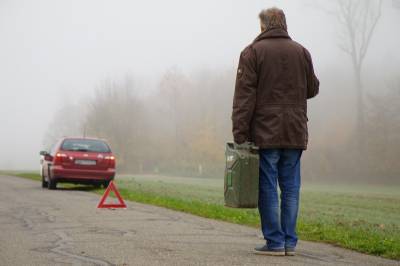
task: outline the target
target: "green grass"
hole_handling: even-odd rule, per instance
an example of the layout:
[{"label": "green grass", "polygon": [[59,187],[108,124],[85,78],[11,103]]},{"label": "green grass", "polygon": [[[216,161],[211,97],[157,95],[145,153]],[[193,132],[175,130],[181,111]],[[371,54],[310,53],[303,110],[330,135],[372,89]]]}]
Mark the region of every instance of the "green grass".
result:
[{"label": "green grass", "polygon": [[[298,223],[298,232],[300,239],[307,240],[326,242],[366,253],[399,260],[400,256],[400,188],[395,186],[367,186],[313,185],[303,184],[301,196],[301,205]],[[255,227],[260,225],[258,211],[254,209],[231,209],[223,206],[223,181],[214,179],[138,176],[133,177],[125,176],[117,179],[117,185],[124,199],[165,207],[175,210],[181,211],[204,217]],[[35,180],[40,180],[39,175],[27,173],[10,173],[18,176]],[[104,190],[92,190],[100,195]]]},{"label": "green grass", "polygon": [[11,171],[10,171],[0,171],[0,175],[11,175],[16,176],[33,180],[37,181],[41,181],[41,178],[39,174],[30,172]]}]

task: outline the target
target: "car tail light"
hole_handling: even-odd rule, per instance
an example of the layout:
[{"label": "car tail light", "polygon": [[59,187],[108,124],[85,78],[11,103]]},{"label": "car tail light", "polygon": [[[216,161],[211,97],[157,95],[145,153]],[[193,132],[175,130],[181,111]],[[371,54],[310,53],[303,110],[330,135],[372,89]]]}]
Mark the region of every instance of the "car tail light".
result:
[{"label": "car tail light", "polygon": [[68,159],[68,156],[66,154],[62,153],[57,153],[55,156],[54,164],[56,165],[60,164],[67,159]]},{"label": "car tail light", "polygon": [[107,156],[106,155],[105,160],[108,160],[109,162],[110,169],[111,168],[115,168],[115,157],[113,156]]}]

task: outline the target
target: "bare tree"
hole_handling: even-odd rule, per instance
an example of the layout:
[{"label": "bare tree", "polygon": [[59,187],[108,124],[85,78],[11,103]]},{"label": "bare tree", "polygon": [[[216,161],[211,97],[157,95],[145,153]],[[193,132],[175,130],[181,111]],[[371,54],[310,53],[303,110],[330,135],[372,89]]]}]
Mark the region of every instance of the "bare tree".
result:
[{"label": "bare tree", "polygon": [[[400,77],[388,83],[388,90],[384,93],[380,92],[379,94],[368,95],[368,119],[366,125],[366,133],[370,136],[368,139],[368,147],[369,151],[367,154],[368,164],[372,166],[370,170],[374,171],[376,176],[387,177],[398,177],[400,173],[400,166],[398,162],[398,159],[400,155],[400,105],[398,104],[400,100]],[[379,156],[379,160],[376,159],[377,155]]]},{"label": "bare tree", "polygon": [[175,150],[176,154],[179,153],[179,147],[184,141],[182,129],[183,120],[183,114],[185,110],[185,101],[184,97],[190,85],[185,75],[175,68],[172,68],[165,73],[160,82],[159,86],[161,97],[164,97],[166,103],[168,107],[167,113],[169,113],[174,132],[174,136]]},{"label": "bare tree", "polygon": [[100,137],[108,140],[117,156],[119,168],[125,171],[133,169],[137,171],[140,167],[141,163],[140,157],[143,147],[141,143],[145,142],[146,129],[144,116],[143,105],[136,95],[136,87],[132,79],[127,77],[122,81],[105,81],[96,89],[95,94],[89,103],[85,121],[88,136]]},{"label": "bare tree", "polygon": [[382,0],[336,0],[337,10],[334,14],[335,14],[342,27],[341,36],[341,41],[338,46],[351,58],[352,65],[355,77],[355,86],[357,93],[357,125],[360,148],[364,143],[364,138],[363,134],[365,122],[364,115],[364,89],[361,76],[363,63],[366,55],[377,24],[381,16],[381,12]]}]

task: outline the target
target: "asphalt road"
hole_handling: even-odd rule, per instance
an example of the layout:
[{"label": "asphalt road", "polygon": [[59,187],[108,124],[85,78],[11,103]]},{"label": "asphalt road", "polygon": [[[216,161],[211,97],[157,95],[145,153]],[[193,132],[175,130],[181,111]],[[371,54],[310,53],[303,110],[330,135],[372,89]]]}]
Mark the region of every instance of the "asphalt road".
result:
[{"label": "asphalt road", "polygon": [[127,201],[128,206],[127,210],[99,210],[95,208],[101,196],[83,191],[69,190],[61,190],[51,191],[40,188],[39,182],[14,177],[0,176],[0,265],[177,265],[352,265],[400,265],[400,262],[383,259],[354,252],[325,244],[301,241],[298,246],[298,255],[294,257],[271,257],[252,254],[254,246],[263,242],[258,236],[260,231],[248,227],[216,221],[157,207]]}]

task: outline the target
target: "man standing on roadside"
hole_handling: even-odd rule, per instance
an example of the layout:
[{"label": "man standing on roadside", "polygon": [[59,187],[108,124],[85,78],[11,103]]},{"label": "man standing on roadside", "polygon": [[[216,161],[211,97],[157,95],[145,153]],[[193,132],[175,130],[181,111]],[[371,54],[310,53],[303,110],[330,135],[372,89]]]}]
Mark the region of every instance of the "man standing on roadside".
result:
[{"label": "man standing on roadside", "polygon": [[[314,72],[310,53],[302,46],[289,38],[284,12],[277,8],[272,8],[261,11],[259,15],[261,27],[261,34],[248,46],[241,52],[237,73],[232,115],[234,140],[238,145],[248,142],[253,142],[260,148],[259,203],[259,210],[263,235],[266,241],[266,245],[254,249],[256,253],[271,255],[295,255],[295,248],[297,243],[296,226],[299,203],[300,179],[300,160],[302,153],[307,147],[308,137],[307,120],[307,100],[317,95],[319,91],[319,82]],[[281,191],[281,204],[279,209],[277,182]]]}]

